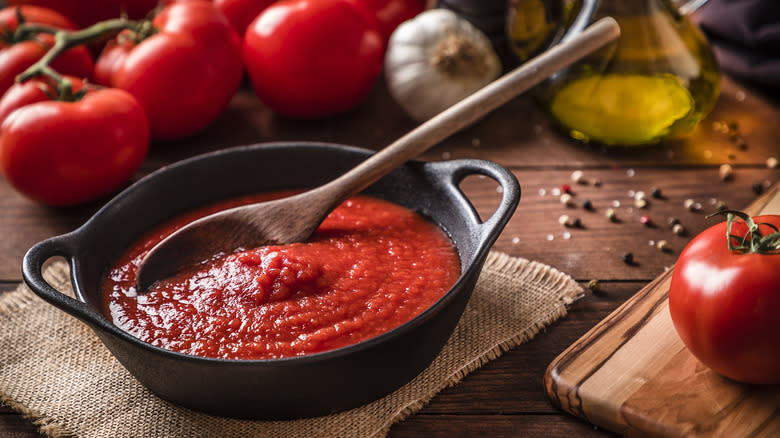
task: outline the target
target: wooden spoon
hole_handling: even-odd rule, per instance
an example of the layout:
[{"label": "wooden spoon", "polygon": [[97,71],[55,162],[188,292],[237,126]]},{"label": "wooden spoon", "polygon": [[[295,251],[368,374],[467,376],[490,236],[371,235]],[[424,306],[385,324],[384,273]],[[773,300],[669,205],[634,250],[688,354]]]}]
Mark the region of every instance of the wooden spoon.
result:
[{"label": "wooden spoon", "polygon": [[250,248],[272,244],[282,244],[307,240],[331,211],[352,195],[356,194],[394,169],[550,76],[617,38],[620,34],[619,25],[610,17],[606,17],[591,25],[579,36],[557,45],[486,86],[424,123],[338,178],[322,186],[290,197],[232,208],[201,218],[174,232],[150,250],[138,267],[136,285],[138,291],[146,291],[154,282],[172,275],[184,268],[207,259],[215,254],[241,247]]}]

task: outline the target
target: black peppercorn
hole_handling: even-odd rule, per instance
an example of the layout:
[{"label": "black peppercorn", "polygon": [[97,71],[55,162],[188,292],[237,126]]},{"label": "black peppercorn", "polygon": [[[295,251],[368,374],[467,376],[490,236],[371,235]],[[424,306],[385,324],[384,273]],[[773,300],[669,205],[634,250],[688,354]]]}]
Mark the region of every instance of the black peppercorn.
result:
[{"label": "black peppercorn", "polygon": [[634,262],[634,257],[632,253],[631,252],[627,252],[622,255],[622,259],[624,263],[629,264],[633,264]]}]

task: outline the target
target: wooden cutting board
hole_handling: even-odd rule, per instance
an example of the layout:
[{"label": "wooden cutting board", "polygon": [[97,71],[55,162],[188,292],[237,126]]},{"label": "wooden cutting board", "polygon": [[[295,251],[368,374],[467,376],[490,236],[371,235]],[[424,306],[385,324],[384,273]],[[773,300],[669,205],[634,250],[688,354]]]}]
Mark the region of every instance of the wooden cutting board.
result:
[{"label": "wooden cutting board", "polygon": [[[729,380],[704,367],[685,347],[675,331],[668,309],[668,293],[672,270],[668,270],[641,290],[562,353],[548,367],[544,380],[546,391],[555,405],[598,426],[628,436],[656,436],[671,437],[686,436],[719,437],[780,437],[780,385],[746,385]],[[744,211],[750,214],[780,214],[780,183],[776,185]]]}]

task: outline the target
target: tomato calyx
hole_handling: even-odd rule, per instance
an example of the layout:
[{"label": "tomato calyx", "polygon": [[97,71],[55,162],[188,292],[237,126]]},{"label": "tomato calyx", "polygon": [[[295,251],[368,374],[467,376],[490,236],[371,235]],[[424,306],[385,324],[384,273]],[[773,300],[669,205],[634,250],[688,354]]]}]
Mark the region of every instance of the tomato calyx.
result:
[{"label": "tomato calyx", "polygon": [[144,19],[146,20],[139,21],[137,26],[132,29],[126,29],[119,34],[117,38],[118,45],[122,45],[129,42],[135,45],[152,36],[158,32],[158,30],[153,24],[152,19]]},{"label": "tomato calyx", "polygon": [[[708,216],[708,218],[718,214],[725,214],[727,217],[727,236],[728,249],[731,251],[737,251],[741,253],[772,254],[780,254],[780,229],[773,224],[765,222],[756,222],[746,213],[736,210],[723,210]],[[735,222],[740,220],[743,221],[747,229],[743,236],[732,233],[732,228]],[[763,225],[774,231],[770,234],[764,235],[760,228]]]}]

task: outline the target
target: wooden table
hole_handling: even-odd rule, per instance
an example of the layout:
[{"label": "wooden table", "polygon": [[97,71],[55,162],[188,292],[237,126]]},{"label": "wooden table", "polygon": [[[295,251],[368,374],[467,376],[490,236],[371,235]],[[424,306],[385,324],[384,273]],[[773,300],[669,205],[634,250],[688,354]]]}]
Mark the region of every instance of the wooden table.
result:
[{"label": "wooden table", "polygon": [[[390,437],[471,436],[540,436],[555,437],[612,435],[555,408],[546,397],[542,381],[546,367],[558,354],[659,274],[673,265],[679,252],[691,237],[712,223],[703,217],[721,200],[733,208],[743,208],[756,198],[755,189],[780,180],[780,170],[766,167],[769,156],[780,158],[780,100],[751,90],[727,78],[722,79],[722,94],[714,112],[687,138],[646,148],[605,150],[597,146],[579,144],[560,133],[528,96],[517,99],[426,153],[424,160],[475,157],[493,160],[513,170],[524,191],[518,210],[496,244],[494,249],[549,264],[571,275],[584,286],[592,279],[599,279],[602,290],[575,303],[565,317],[532,340],[467,376],[462,382],[440,393],[422,411],[391,428]],[[348,144],[377,149],[416,126],[391,99],[381,79],[366,101],[355,111],[329,120],[299,121],[280,119],[263,107],[245,86],[217,122],[199,135],[185,141],[155,144],[139,176],[172,161],[214,149],[250,143],[285,140],[312,140]],[[50,209],[20,197],[0,178],[0,293],[15,289],[21,281],[20,266],[23,253],[35,242],[76,228],[99,207],[100,203],[69,209]],[[499,199],[494,182],[474,177],[463,183],[475,206],[484,215],[489,215]],[[17,438],[37,436],[36,427],[8,408],[0,406],[0,436]],[[631,192],[644,191],[649,194],[654,187],[660,189],[663,196],[641,210],[633,206]],[[573,186],[577,207],[564,207],[554,193],[563,183]],[[573,184],[569,175],[581,169],[587,179],[600,179],[601,186]],[[557,222],[562,213],[582,220],[581,228],[564,228]],[[677,216],[688,231],[686,235],[674,235],[666,221]],[[726,123],[736,123],[745,148],[720,128]],[[722,163],[730,163],[736,171],[729,181],[721,181],[717,171]],[[608,222],[604,212],[616,203],[619,222]],[[700,212],[688,211],[683,205],[690,198],[703,205]],[[651,244],[666,239],[671,249],[664,253]],[[630,266],[621,260],[624,253],[632,252],[636,263]],[[638,221],[645,214],[656,224],[648,227]],[[594,211],[583,210],[580,202],[591,200]]]}]

